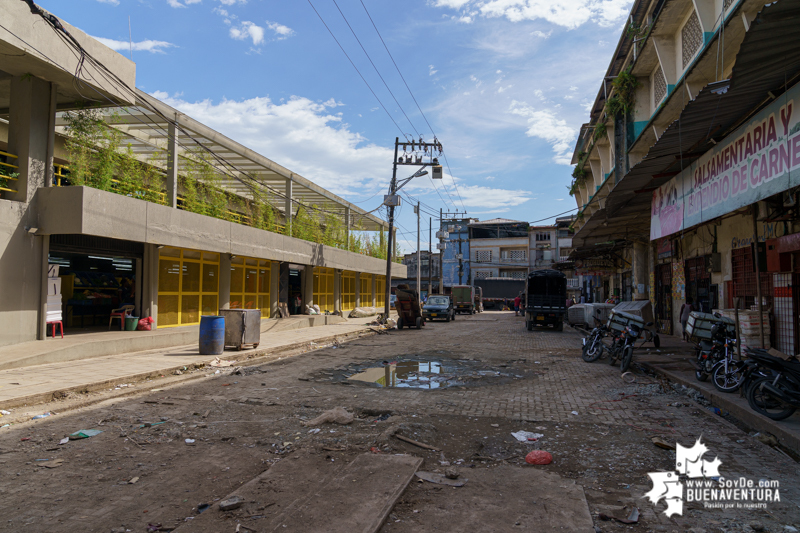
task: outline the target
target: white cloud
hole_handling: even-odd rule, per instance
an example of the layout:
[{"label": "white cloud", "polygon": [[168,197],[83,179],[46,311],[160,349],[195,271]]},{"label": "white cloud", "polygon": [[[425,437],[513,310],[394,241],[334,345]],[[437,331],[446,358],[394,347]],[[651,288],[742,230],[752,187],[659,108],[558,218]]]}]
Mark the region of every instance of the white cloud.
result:
[{"label": "white cloud", "polygon": [[552,30],[547,32],[546,33],[538,30],[531,32],[533,36],[541,38],[546,39],[552,34]]},{"label": "white cloud", "polygon": [[120,52],[128,52],[131,48],[135,51],[145,51],[153,53],[164,53],[164,49],[177,46],[166,41],[146,40],[132,43],[132,47],[128,41],[122,41],[104,38],[102,37],[92,37],[111,49]]},{"label": "white cloud", "polygon": [[277,40],[282,40],[287,38],[291,36],[295,33],[292,29],[284,25],[280,24],[276,22],[271,22],[267,19],[267,27],[273,31],[277,36]]},{"label": "white cloud", "polygon": [[[177,0],[167,0],[168,5],[174,8],[184,8],[188,6],[188,5],[200,3],[203,0],[183,0],[183,3]],[[99,0],[102,1],[104,0]]]},{"label": "white cloud", "polygon": [[264,39],[264,28],[261,27],[250,21],[243,21],[239,27],[231,27],[229,31],[230,37],[237,40],[243,40],[250,38],[255,46],[262,43]]},{"label": "white cloud", "polygon": [[542,139],[550,143],[555,154],[553,161],[559,164],[570,165],[572,146],[575,140],[576,132],[566,121],[557,117],[554,112],[548,109],[537,110],[524,102],[512,101],[509,109],[511,113],[526,118],[528,125],[525,135]]},{"label": "white cloud", "polygon": [[437,7],[448,7],[454,9],[459,9],[470,2],[470,0],[436,0],[434,5]]},{"label": "white cloud", "polygon": [[502,86],[497,89],[497,93],[499,94],[504,92],[508,90],[514,86],[515,85],[511,84],[503,88]]},{"label": "white cloud", "polygon": [[429,76],[432,76],[434,75],[439,71],[435,69],[434,65],[429,65]]},{"label": "white cloud", "polygon": [[108,4],[115,6],[119,5],[119,0],[98,0],[98,2]]},{"label": "white cloud", "polygon": [[487,181],[493,181],[497,178],[494,176],[488,176],[484,179]]},{"label": "white cloud", "polygon": [[574,29],[588,22],[594,22],[602,26],[611,26],[625,18],[632,3],[631,0],[563,0],[556,2],[549,0],[436,0],[434,6],[459,10],[465,9],[470,14],[460,16],[470,18],[477,14],[489,18],[503,17],[513,22],[540,19],[570,29]]},{"label": "white cloud", "polygon": [[[234,5],[238,3],[242,4],[246,4],[248,0],[219,0],[220,3],[226,5]],[[191,0],[194,2],[201,1],[199,0]]]}]

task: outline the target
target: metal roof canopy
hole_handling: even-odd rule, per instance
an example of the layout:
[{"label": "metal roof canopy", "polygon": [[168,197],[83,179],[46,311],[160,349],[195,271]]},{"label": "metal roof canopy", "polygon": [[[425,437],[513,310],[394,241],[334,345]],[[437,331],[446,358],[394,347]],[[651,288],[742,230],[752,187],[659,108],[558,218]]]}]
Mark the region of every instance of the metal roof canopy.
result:
[{"label": "metal roof canopy", "polygon": [[[168,135],[171,121],[177,125],[176,129],[179,174],[188,174],[190,163],[186,157],[194,150],[207,153],[206,159],[220,174],[219,185],[230,192],[246,198],[254,197],[248,182],[256,186],[260,183],[264,192],[273,197],[273,207],[283,213],[285,209],[285,197],[288,191],[287,179],[292,181],[293,214],[297,209],[297,201],[309,207],[315,205],[326,211],[340,213],[343,219],[348,208],[351,215],[351,228],[360,224],[363,231],[378,231],[389,224],[314,183],[203,124],[136,88],[137,106],[125,108],[108,108],[102,111],[104,121],[124,135],[123,145],[129,145],[139,160],[152,162],[159,153],[165,159],[168,151]],[[56,124],[58,130],[63,133],[68,123],[62,117],[58,117]],[[217,162],[208,152],[223,161]]]},{"label": "metal roof canopy", "polygon": [[[618,182],[605,200],[604,209],[595,212],[579,232],[587,236],[581,239],[585,245],[599,242],[623,229],[629,233],[642,235],[649,232],[652,190],[673,178],[682,168],[686,168],[714,145],[712,140],[723,139],[737,128],[750,116],[772,101],[767,92],[783,93],[800,74],[800,41],[796,37],[797,26],[800,21],[800,4],[789,2],[778,2],[764,7],[752,24],[742,44],[730,79],[708,84],[685,108],[678,119],[669,126],[643,159]],[[601,228],[603,214],[607,225]]]}]

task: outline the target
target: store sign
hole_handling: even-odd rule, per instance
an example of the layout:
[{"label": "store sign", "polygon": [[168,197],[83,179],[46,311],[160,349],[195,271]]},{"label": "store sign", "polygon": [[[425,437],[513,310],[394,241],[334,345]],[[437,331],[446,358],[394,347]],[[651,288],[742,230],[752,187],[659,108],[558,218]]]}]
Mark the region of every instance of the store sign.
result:
[{"label": "store sign", "polygon": [[651,214],[651,240],[655,240],[734,211],[800,184],[800,109],[795,110],[793,100],[800,97],[800,84],[797,84],[748,122],[674,178],[653,192]]},{"label": "store sign", "polygon": [[662,259],[672,257],[672,243],[671,239],[663,238],[658,244],[657,253],[659,259]]}]

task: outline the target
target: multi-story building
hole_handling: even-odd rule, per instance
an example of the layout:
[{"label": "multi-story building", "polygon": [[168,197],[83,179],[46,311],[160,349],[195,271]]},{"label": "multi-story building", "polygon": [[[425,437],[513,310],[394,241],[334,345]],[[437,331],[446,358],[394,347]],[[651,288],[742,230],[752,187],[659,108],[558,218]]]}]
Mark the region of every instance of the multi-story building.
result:
[{"label": "multi-story building", "polygon": [[529,224],[525,222],[506,219],[493,219],[483,222],[475,222],[469,225],[469,237],[471,254],[469,259],[473,276],[470,280],[500,277],[506,277],[523,279],[527,277],[530,267],[530,253]]},{"label": "multi-story building", "polygon": [[529,246],[530,252],[530,270],[551,269],[558,260],[558,231],[557,226],[551,225],[545,226],[531,226],[529,229],[530,242]]},{"label": "multi-story building", "polygon": [[568,296],[578,299],[580,295],[581,285],[580,277],[576,273],[574,261],[570,257],[574,248],[572,242],[573,230],[572,226],[576,218],[575,215],[556,218],[556,224],[558,255],[554,268],[563,271],[567,277],[567,282]]},{"label": "multi-story building", "polygon": [[[216,315],[221,308],[257,308],[265,318],[315,302],[325,312],[344,312],[358,305],[383,305],[386,261],[349,250],[357,248],[350,236],[352,230],[379,231],[388,224],[336,195],[135,88],[136,64],[65,22],[70,39],[19,0],[0,0],[4,26],[0,39],[0,141],[0,346],[45,338],[50,320],[62,323],[66,331],[96,325],[107,328],[112,311],[125,307],[135,317],[152,317],[155,328],[197,326],[202,315]],[[92,112],[86,121],[71,122],[64,109]],[[70,144],[70,131],[81,128],[81,142]],[[391,273],[406,278],[406,267],[394,263]],[[70,46],[80,42],[79,54]]]},{"label": "multi-story building", "polygon": [[800,183],[800,113],[794,113],[794,97],[800,97],[800,39],[796,39],[794,23],[800,19],[800,4],[781,0],[766,5],[758,0],[636,0],[599,89],[587,124],[583,124],[573,157],[575,168],[572,189],[579,209],[571,256],[588,285],[588,296],[606,297],[617,292],[622,299],[651,299],[662,332],[679,332],[679,305],[690,297],[702,311],[739,307],[747,310],[771,308],[771,339],[779,350],[795,354],[800,343],[800,303],[791,295],[800,267],[800,240],[796,188]]},{"label": "multi-story building", "polygon": [[[421,291],[427,291],[438,292],[438,288],[440,279],[440,253],[432,253],[423,249],[420,253],[420,258],[421,266],[420,270],[421,284]],[[413,253],[405,254],[401,263],[407,267],[407,279],[392,279],[392,286],[395,287],[399,284],[407,284],[412,288],[416,288],[417,272],[417,253]]]}]

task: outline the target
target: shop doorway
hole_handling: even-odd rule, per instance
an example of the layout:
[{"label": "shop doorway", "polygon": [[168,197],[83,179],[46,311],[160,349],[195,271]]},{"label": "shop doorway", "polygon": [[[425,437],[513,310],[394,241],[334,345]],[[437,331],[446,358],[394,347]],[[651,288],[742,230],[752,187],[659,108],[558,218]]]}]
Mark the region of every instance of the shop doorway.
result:
[{"label": "shop doorway", "polygon": [[710,273],[707,267],[706,255],[685,260],[686,297],[693,299],[695,308],[700,311],[706,313],[711,313],[710,282]]},{"label": "shop doorway", "polygon": [[661,264],[656,265],[655,278],[655,291],[656,307],[655,312],[659,332],[669,335],[673,335],[672,306],[672,263]]},{"label": "shop doorway", "polygon": [[289,310],[292,315],[304,314],[305,306],[302,295],[302,271],[294,269],[289,269]]},{"label": "shop doorway", "polygon": [[[141,296],[140,281],[143,244],[81,235],[53,235],[50,239],[48,262],[52,265],[59,265],[59,276],[61,280],[61,296],[62,322],[65,332],[75,333],[108,330],[111,312],[127,305],[133,306],[133,315],[138,317],[141,306]],[[112,329],[119,330],[121,323],[115,318]]]}]

